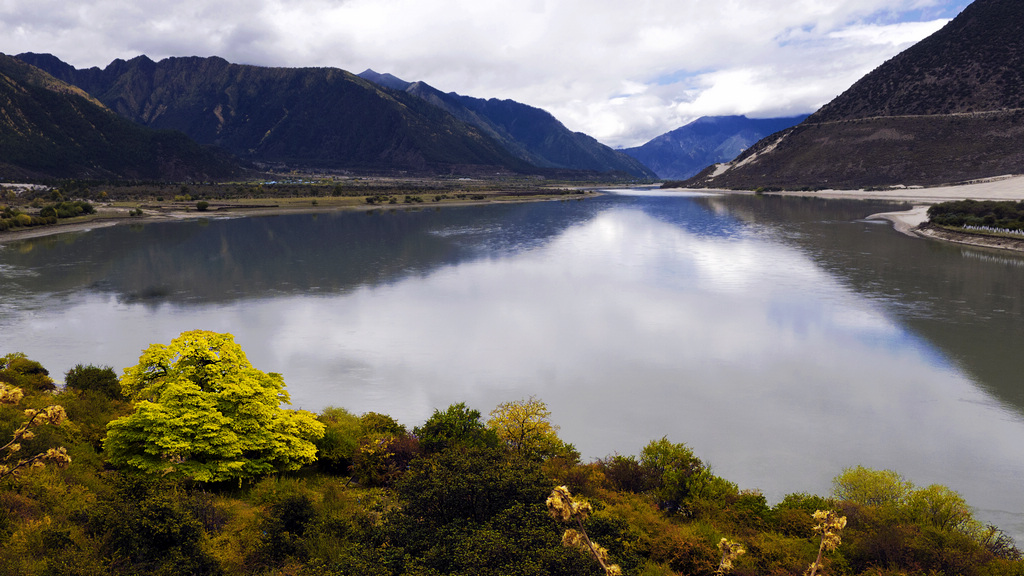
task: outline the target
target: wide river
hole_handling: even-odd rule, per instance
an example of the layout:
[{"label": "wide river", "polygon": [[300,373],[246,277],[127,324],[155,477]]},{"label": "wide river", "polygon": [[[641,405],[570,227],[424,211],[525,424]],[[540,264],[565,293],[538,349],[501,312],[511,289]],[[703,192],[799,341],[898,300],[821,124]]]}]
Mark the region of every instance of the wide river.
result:
[{"label": "wide river", "polygon": [[961,493],[981,517],[1024,541],[1024,258],[907,237],[861,218],[892,206],[849,201],[633,191],[574,201],[208,220],[118,226],[0,245],[0,353],[20,351],[43,363],[57,379],[77,362],[124,368],[137,362],[141,349],[194,328],[233,333],[257,368],[283,374],[295,407],[317,411],[329,405],[390,414],[411,428],[451,403],[464,402],[486,414],[500,402],[535,396],[547,402],[563,439],[576,445],[586,459],[637,452],[652,438],[686,443],[720,475],[746,488],[762,490],[772,503],[791,492],[830,493],[832,477],[854,465],[896,470],[917,485],[943,484]]}]

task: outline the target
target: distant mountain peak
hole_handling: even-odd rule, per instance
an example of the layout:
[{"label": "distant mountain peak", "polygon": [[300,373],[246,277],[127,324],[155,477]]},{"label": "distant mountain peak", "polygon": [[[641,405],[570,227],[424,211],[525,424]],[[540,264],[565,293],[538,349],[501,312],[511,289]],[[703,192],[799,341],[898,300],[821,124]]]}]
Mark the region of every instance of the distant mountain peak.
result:
[{"label": "distant mountain peak", "polygon": [[369,68],[356,76],[379,85],[396,90],[403,91],[407,90],[412,83],[403,80],[389,73],[378,73]]},{"label": "distant mountain peak", "polygon": [[766,136],[795,125],[804,120],[808,115],[780,118],[750,119],[743,115],[707,116],[701,117],[686,125],[656,137],[642,146],[624,149],[623,152],[637,159],[656,172],[660,178],[674,180],[686,179],[696,174],[708,165],[729,161]]}]

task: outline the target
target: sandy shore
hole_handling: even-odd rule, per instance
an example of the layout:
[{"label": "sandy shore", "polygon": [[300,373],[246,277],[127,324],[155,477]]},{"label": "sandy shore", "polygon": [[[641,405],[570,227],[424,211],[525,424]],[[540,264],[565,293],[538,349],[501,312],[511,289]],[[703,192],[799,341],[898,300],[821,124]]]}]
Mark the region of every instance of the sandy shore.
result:
[{"label": "sandy shore", "polygon": [[[907,211],[880,213],[871,215],[866,219],[883,219],[891,222],[897,231],[918,238],[930,238],[964,244],[1009,250],[1024,251],[1024,242],[1006,240],[978,235],[931,229],[922,231],[919,227],[927,221],[927,209],[932,204],[963,199],[1009,201],[1024,201],[1024,175],[1008,175],[978,180],[958,185],[923,188],[898,187],[881,190],[848,190],[786,191],[769,193],[778,196],[836,198],[909,202],[915,205]],[[754,192],[741,192],[725,190],[713,190],[727,194],[751,194]]]},{"label": "sandy shore", "polygon": [[915,205],[911,210],[894,212],[879,213],[873,214],[867,217],[868,220],[887,220],[891,222],[896,230],[904,234],[916,237],[915,229],[928,220],[927,213],[929,205]]},{"label": "sandy shore", "polygon": [[[1024,251],[1022,242],[996,242],[970,234],[957,235],[950,232],[923,231],[917,228],[927,221],[927,209],[931,204],[962,199],[989,200],[1024,200],[1024,175],[994,177],[960,185],[923,188],[897,187],[880,190],[833,190],[772,192],[771,195],[785,196],[898,201],[914,203],[913,209],[906,211],[873,214],[867,219],[883,219],[892,222],[896,230],[908,235],[983,246]],[[203,212],[146,210],[143,218],[127,218],[127,209],[100,208],[98,217],[85,222],[74,222],[0,233],[0,244],[14,241],[70,232],[82,232],[113,225],[139,222],[208,218],[263,216],[300,213],[321,213],[342,210],[422,209],[429,207],[485,204],[490,202],[545,201],[558,200],[563,198],[533,198],[448,202],[436,205],[407,205],[293,206],[253,208],[240,206]],[[749,191],[699,189],[695,191],[729,194],[754,194]]]}]

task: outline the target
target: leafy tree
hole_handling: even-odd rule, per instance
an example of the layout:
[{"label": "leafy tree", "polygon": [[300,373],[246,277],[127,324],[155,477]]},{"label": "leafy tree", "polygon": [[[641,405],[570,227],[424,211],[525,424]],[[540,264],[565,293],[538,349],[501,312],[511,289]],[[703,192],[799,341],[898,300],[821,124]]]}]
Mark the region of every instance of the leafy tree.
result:
[{"label": "leafy tree", "polygon": [[462,402],[450,405],[444,412],[435,409],[433,415],[421,426],[414,429],[414,433],[419,439],[422,450],[428,454],[440,452],[459,445],[480,447],[487,446],[496,446],[499,442],[498,438],[493,431],[488,429],[481,420],[481,415],[478,410],[470,409]]},{"label": "leafy tree", "polygon": [[290,403],[282,377],[275,373],[265,373],[253,367],[231,335],[198,330],[183,333],[168,345],[154,344],[144,350],[138,365],[126,369],[121,381],[123,393],[136,404],[133,414],[110,422],[104,446],[110,462],[116,466],[133,468],[149,473],[178,476],[204,482],[213,482],[250,477],[282,470],[293,470],[316,459],[314,440],[323,435],[324,427],[310,412],[281,409],[280,405]]},{"label": "leafy tree", "polygon": [[693,451],[683,443],[673,444],[665,437],[649,443],[641,450],[640,465],[651,471],[656,481],[656,487],[654,491],[655,500],[662,509],[670,511],[678,510],[680,506],[697,488],[699,479],[706,479],[706,468],[700,459],[694,455]]},{"label": "leafy tree", "polygon": [[907,507],[912,520],[924,524],[929,524],[939,529],[969,532],[979,528],[966,501],[956,492],[942,485],[932,485],[925,488],[914,490],[907,499]]},{"label": "leafy tree", "polygon": [[39,362],[28,359],[24,353],[11,353],[0,358],[0,382],[4,382],[23,389],[47,391],[56,389],[56,387],[48,372]]},{"label": "leafy tree", "polygon": [[407,432],[405,427],[389,415],[372,412],[367,412],[358,419],[366,434],[377,433],[387,435],[398,436],[405,435]]},{"label": "leafy tree", "polygon": [[353,458],[359,447],[359,440],[363,435],[363,429],[360,419],[343,408],[333,407],[326,407],[317,418],[325,426],[324,435],[316,441],[317,450],[318,466],[325,470],[340,473],[345,473],[352,464]]},{"label": "leafy tree", "polygon": [[836,499],[849,501],[863,505],[903,505],[907,500],[913,488],[913,484],[905,480],[896,472],[889,470],[878,471],[861,466],[847,468],[833,480],[833,494]]},{"label": "leafy tree", "polygon": [[531,396],[529,399],[499,404],[491,413],[487,425],[497,433],[500,439],[506,443],[510,449],[527,458],[552,456],[562,448],[563,444],[557,435],[558,427],[550,422],[550,411],[543,401]]},{"label": "leafy tree", "polygon": [[123,398],[119,381],[115,372],[110,366],[99,367],[91,365],[85,366],[79,364],[65,373],[65,386],[79,391],[91,390],[99,392],[112,399],[119,399]]}]

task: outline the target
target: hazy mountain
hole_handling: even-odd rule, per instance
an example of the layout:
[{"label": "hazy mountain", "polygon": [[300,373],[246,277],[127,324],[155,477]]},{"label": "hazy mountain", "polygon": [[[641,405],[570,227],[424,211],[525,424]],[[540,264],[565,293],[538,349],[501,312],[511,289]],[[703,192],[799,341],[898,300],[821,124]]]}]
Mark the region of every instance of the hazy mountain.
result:
[{"label": "hazy mountain", "polygon": [[638,147],[619,150],[635,158],[654,171],[660,179],[684,179],[693,176],[711,164],[729,161],[766,136],[797,124],[806,119],[807,115],[790,117],[762,119],[750,119],[745,116],[720,116],[702,117],[686,125],[657,137]]},{"label": "hazy mountain", "polygon": [[0,53],[0,100],[3,104],[0,120],[0,179],[71,178],[159,179],[163,180],[214,179],[229,176],[241,171],[236,162],[225,154],[204,149],[181,133],[151,130],[118,116],[82,90],[57,79],[39,69]]},{"label": "hazy mountain", "polygon": [[904,184],[938,184],[1012,173],[1024,173],[1024,34],[1024,5],[1018,0],[976,0],[942,29],[878,67],[800,125],[761,141],[738,158],[726,169],[708,169],[687,185],[749,188],[759,186],[801,187],[806,186],[853,187]]},{"label": "hazy mountain", "polygon": [[78,70],[49,55],[23,54],[17,57],[81,88],[118,113],[148,127],[181,131],[200,143],[219,146],[244,159],[264,163],[325,168],[438,172],[465,171],[530,171],[534,168],[505,151],[498,143],[475,128],[412,95],[384,89],[343,70],[331,68],[271,68],[232,64],[220,58],[169,58],[156,63],[143,55],[128,61],[116,60],[104,69]]},{"label": "hazy mountain", "polygon": [[641,178],[654,178],[655,174],[640,162],[599,142],[586,134],[571,131],[547,111],[510,100],[483,99],[442,92],[423,82],[406,82],[388,74],[380,74],[368,69],[359,76],[383,86],[407,92],[449,113],[460,120],[477,128],[500,143],[509,152],[522,160],[543,168],[622,173]]}]

